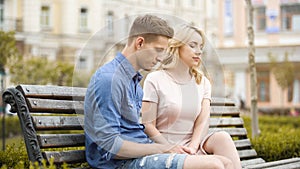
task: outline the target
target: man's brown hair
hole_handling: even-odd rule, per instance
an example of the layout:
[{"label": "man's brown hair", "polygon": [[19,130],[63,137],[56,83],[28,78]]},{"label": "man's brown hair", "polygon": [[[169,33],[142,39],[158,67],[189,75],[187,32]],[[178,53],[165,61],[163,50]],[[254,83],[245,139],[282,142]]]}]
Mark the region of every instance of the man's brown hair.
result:
[{"label": "man's brown hair", "polygon": [[166,21],[156,16],[147,14],[147,15],[142,16],[138,16],[134,21],[131,27],[129,34],[128,44],[130,44],[133,40],[135,37],[140,36],[144,37],[145,41],[150,42],[152,42],[156,40],[157,38],[157,36],[164,36],[170,38],[172,38],[174,34],[174,30],[168,25]]}]

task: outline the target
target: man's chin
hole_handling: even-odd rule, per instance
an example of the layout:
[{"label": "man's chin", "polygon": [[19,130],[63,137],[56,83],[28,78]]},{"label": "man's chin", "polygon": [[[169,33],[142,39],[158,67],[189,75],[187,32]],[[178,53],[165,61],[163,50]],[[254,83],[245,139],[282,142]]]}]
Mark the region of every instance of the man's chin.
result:
[{"label": "man's chin", "polygon": [[154,69],[152,68],[144,68],[145,71],[152,71]]}]

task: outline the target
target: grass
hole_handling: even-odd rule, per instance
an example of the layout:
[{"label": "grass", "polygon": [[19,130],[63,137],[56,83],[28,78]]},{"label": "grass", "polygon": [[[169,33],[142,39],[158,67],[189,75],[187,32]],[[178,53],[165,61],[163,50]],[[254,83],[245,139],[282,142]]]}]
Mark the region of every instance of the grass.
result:
[{"label": "grass", "polygon": [[[6,138],[5,141],[5,145],[11,145],[15,144],[13,145],[20,146],[18,145],[23,144],[22,142],[23,140],[23,136],[19,135],[21,136],[10,137],[12,138]],[[1,148],[2,148],[3,142],[3,138],[1,138],[0,143]]]},{"label": "grass", "polygon": [[248,116],[243,116],[245,127],[248,133],[248,138],[250,138],[252,144],[254,149],[256,150],[258,155],[267,161],[272,161],[290,158],[295,157],[300,157],[300,117],[281,116],[277,116],[259,115],[259,128],[261,132],[259,136],[252,138],[251,133],[251,118]]}]

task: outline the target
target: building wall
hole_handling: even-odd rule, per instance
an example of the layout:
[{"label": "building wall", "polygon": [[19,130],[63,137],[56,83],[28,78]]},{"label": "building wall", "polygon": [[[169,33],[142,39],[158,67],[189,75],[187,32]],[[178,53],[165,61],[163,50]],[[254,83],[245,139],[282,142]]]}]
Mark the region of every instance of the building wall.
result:
[{"label": "building wall", "polygon": [[[208,29],[204,23],[206,15],[203,5],[213,8],[215,1],[202,1],[192,0],[188,1],[172,0],[116,0],[107,1],[105,0],[16,0],[4,0],[5,6],[5,20],[10,19],[10,27],[6,27],[10,30],[16,30],[16,38],[20,46],[23,50],[24,57],[46,57],[52,60],[62,60],[70,62],[77,63],[79,58],[89,65],[83,66],[89,69],[85,71],[91,71],[95,66],[99,66],[98,61],[103,59],[95,55],[100,53],[104,55],[111,52],[107,50],[117,43],[120,43],[120,39],[126,38],[131,23],[133,19],[131,16],[147,13],[153,13],[165,15],[175,16],[188,22],[190,22],[203,29]],[[83,29],[79,27],[80,21],[80,12],[86,13],[87,22],[87,26]],[[49,24],[45,26],[41,25],[42,19],[45,15],[49,16]],[[106,30],[110,19],[114,24],[112,34]],[[48,8],[49,12],[46,14],[43,11],[43,7]],[[206,21],[209,26],[213,21]],[[209,34],[214,34],[212,30]],[[86,55],[82,53],[88,51]],[[87,58],[82,58],[81,54]],[[18,24],[18,28],[14,27]]]},{"label": "building wall", "polygon": [[[288,90],[285,90],[281,97],[281,91],[271,70],[270,65],[270,61],[268,57],[269,53],[271,53],[277,58],[278,62],[282,62],[284,59],[285,53],[288,53],[289,61],[294,64],[295,72],[299,72],[300,54],[300,31],[294,30],[283,30],[281,24],[282,26],[281,18],[284,14],[280,14],[282,5],[288,5],[282,3],[287,3],[290,5],[298,5],[300,1],[293,1],[268,0],[264,1],[256,0],[252,0],[255,9],[254,12],[255,48],[255,58],[258,76],[261,77],[263,72],[268,71],[268,86],[269,100],[263,101],[259,100],[258,105],[260,109],[266,109],[281,108],[281,98],[283,98],[283,105],[287,108],[295,107],[300,108],[300,102],[296,100],[299,94],[298,78],[295,79],[294,83],[295,85],[289,87],[294,88],[293,93],[294,101],[288,101]],[[230,90],[235,92],[229,93],[229,97],[235,98],[238,104],[241,96],[245,95],[246,106],[250,108],[250,78],[248,64],[248,38],[246,33],[247,23],[247,13],[245,1],[223,0],[219,2],[219,7],[221,12],[219,15],[219,26],[217,50],[222,64],[225,70],[234,73],[234,86],[229,85],[233,83],[226,84]],[[256,26],[261,23],[258,22],[258,7],[265,7],[265,11],[261,13],[265,19],[265,28],[260,30]],[[259,78],[258,79],[258,84],[262,84]]]}]

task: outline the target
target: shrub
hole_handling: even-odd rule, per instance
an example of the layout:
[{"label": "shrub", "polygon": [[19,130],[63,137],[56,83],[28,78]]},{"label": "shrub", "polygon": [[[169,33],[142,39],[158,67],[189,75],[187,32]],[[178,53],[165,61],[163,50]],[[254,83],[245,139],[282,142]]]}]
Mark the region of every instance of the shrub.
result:
[{"label": "shrub", "polygon": [[[5,137],[10,137],[14,136],[19,135],[22,133],[21,130],[20,123],[18,118],[15,114],[14,116],[6,116],[5,121]],[[2,131],[2,123],[3,118],[1,116],[0,134],[1,138],[3,134]]]},{"label": "shrub", "polygon": [[[7,167],[8,168],[16,168],[16,166],[18,166],[23,165],[28,167],[25,168],[28,168],[29,164],[28,159],[24,142],[23,141],[21,145],[20,143],[17,147],[15,144],[7,145],[5,151],[0,151],[0,160],[2,163],[2,165]],[[25,162],[22,164],[20,164],[20,162]]]},{"label": "shrub", "polygon": [[258,155],[267,161],[272,161],[290,158],[295,157],[300,157],[300,135],[297,133],[300,133],[300,118],[296,118],[285,116],[259,116],[259,127],[261,131],[260,136],[255,138],[251,138],[251,121],[250,117],[244,116],[243,118],[248,132],[248,136],[253,144],[253,148],[256,150]]}]

